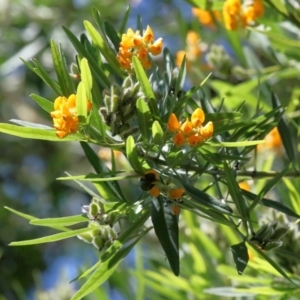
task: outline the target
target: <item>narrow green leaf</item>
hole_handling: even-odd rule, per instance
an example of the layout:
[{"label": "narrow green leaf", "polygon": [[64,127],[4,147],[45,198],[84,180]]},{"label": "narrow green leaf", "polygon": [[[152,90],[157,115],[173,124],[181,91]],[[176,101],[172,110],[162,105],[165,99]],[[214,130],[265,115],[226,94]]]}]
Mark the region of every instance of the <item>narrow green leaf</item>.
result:
[{"label": "narrow green leaf", "polygon": [[53,40],[51,40],[51,45],[52,57],[54,66],[61,89],[63,94],[62,96],[68,97],[75,92],[73,83],[69,74],[64,55],[62,50],[60,46],[58,48],[57,46]]},{"label": "narrow green leaf", "polygon": [[149,107],[153,116],[158,116],[158,110],[155,96],[150,83],[146,74],[139,60],[136,56],[133,56],[132,63],[133,61],[134,68],[136,75],[137,78],[141,85],[142,90],[149,102],[148,103]]},{"label": "narrow green leaf", "polygon": [[143,137],[144,141],[148,142],[151,134],[151,127],[152,119],[150,111],[148,106],[144,99],[140,98],[139,98],[136,103],[137,113],[139,128]]},{"label": "narrow green leaf", "polygon": [[225,203],[205,193],[191,185],[187,183],[183,182],[181,182],[187,194],[194,200],[198,202],[207,207],[213,208],[214,209],[220,212],[228,214],[233,212],[231,208]]},{"label": "narrow green leaf", "polygon": [[86,57],[89,62],[90,68],[92,69],[93,77],[97,79],[104,87],[109,88],[111,83],[104,72],[101,67],[98,63],[93,57],[85,48],[70,30],[63,26],[63,29],[67,35],[69,39],[79,54],[85,57]]},{"label": "narrow green leaf", "polygon": [[254,244],[253,243],[248,241],[249,245],[265,259],[272,267],[276,270],[285,278],[295,286],[298,288],[300,288],[300,286],[299,286],[294,282],[292,280],[284,271],[279,265],[268,256],[265,252],[260,249]]},{"label": "narrow green leaf", "polygon": [[90,228],[81,228],[83,229],[74,230],[66,232],[56,234],[44,237],[31,240],[22,241],[18,242],[13,242],[8,245],[12,246],[22,246],[38,244],[45,243],[53,242],[73,237],[81,233],[87,232],[93,230]]},{"label": "narrow green leaf", "polygon": [[87,98],[86,94],[85,85],[81,81],[78,85],[77,89],[76,104],[76,111],[78,116],[83,116],[85,119],[87,116]]},{"label": "narrow green leaf", "polygon": [[[288,207],[279,202],[272,200],[264,198],[263,197],[259,203],[261,205],[275,209],[288,215],[296,218],[300,218],[300,215],[299,215],[291,209]],[[258,196],[248,191],[241,189],[244,195],[252,201],[256,200]]]},{"label": "narrow green leaf", "polygon": [[225,34],[227,37],[230,44],[239,60],[243,67],[247,67],[247,64],[243,49],[242,42],[240,38],[239,33],[236,31],[232,31],[226,30],[224,27],[225,33]]},{"label": "narrow green leaf", "polygon": [[138,155],[134,139],[132,136],[129,136],[126,141],[126,155],[129,162],[132,168],[137,172],[141,174],[143,174],[143,168],[138,158]]},{"label": "narrow green leaf", "polygon": [[263,140],[258,140],[256,141],[251,141],[233,142],[221,142],[217,143],[207,142],[205,143],[213,147],[246,147],[261,144],[266,142]]},{"label": "narrow green leaf", "polygon": [[152,198],[152,204],[151,217],[155,232],[165,252],[170,265],[174,275],[178,276],[180,272],[179,249],[178,221],[177,216],[173,215],[169,207],[165,206],[160,196],[157,198]]},{"label": "narrow green leaf", "polygon": [[[92,166],[96,172],[98,174],[110,172],[110,170],[106,165],[93,150],[87,143],[81,142],[80,142],[82,149],[83,149],[86,156]],[[105,194],[106,196],[107,197],[102,196],[106,199],[110,196],[108,195],[114,194],[114,198],[120,198],[124,201],[127,201],[124,197],[120,187],[117,181],[109,181],[111,182],[107,182],[99,183],[97,187],[101,189],[101,195]]]},{"label": "narrow green leaf", "polygon": [[232,252],[234,261],[239,275],[243,275],[242,274],[246,267],[249,260],[249,257],[247,248],[244,241],[241,243],[237,244],[230,247]]},{"label": "narrow green leaf", "polygon": [[123,73],[119,64],[116,58],[116,56],[106,44],[103,39],[101,35],[99,33],[89,21],[84,21],[84,25],[92,40],[98,47],[101,53],[105,58],[114,71],[122,78],[124,77]]},{"label": "narrow green leaf", "polygon": [[152,132],[153,142],[157,145],[162,145],[163,141],[164,133],[158,121],[154,121],[152,125]]},{"label": "narrow green leaf", "polygon": [[234,202],[238,211],[242,217],[242,221],[246,232],[248,232],[248,223],[249,217],[248,208],[248,204],[239,188],[239,186],[236,180],[236,176],[234,176],[233,171],[228,165],[225,161],[223,164],[224,168],[225,176],[227,184],[229,194],[231,195],[232,199]]},{"label": "narrow green leaf", "polygon": [[24,138],[35,139],[52,141],[61,142],[74,141],[78,141],[82,139],[80,135],[76,134],[70,135],[63,139],[58,138],[56,135],[54,130],[47,130],[34,128],[30,128],[13,125],[10,124],[0,123],[0,132]]},{"label": "narrow green leaf", "polygon": [[31,94],[30,97],[42,108],[47,112],[49,113],[53,111],[54,111],[54,103],[52,102],[47,99],[35,94]]},{"label": "narrow green leaf", "polygon": [[255,207],[264,196],[268,192],[275,186],[290,169],[291,168],[291,164],[290,164],[287,166],[273,178],[268,181],[263,187],[259,193],[256,198],[251,205],[249,209],[249,212],[255,208]]},{"label": "narrow green leaf", "polygon": [[84,86],[87,99],[92,102],[92,93],[91,93],[93,81],[92,75],[90,70],[88,62],[86,58],[82,58],[80,62],[81,79],[82,81]]},{"label": "narrow green leaf", "polygon": [[28,128],[34,128],[46,130],[52,130],[52,127],[51,127],[41,124],[34,123],[20,120],[12,119],[8,121]]},{"label": "narrow green leaf", "polygon": [[125,31],[125,29],[127,25],[128,20],[130,15],[130,11],[131,11],[130,5],[127,6],[127,7],[123,18],[119,29],[119,34],[122,35]]},{"label": "narrow green leaf", "polygon": [[299,254],[295,254],[286,250],[284,250],[280,248],[275,250],[276,254],[280,254],[278,255],[283,256],[290,260],[294,261],[298,261],[296,262],[300,263],[300,259]]},{"label": "narrow green leaf", "polygon": [[111,23],[107,21],[105,21],[104,24],[105,28],[105,32],[108,38],[109,38],[113,45],[116,52],[116,54],[119,50],[120,38],[115,30],[115,29]]},{"label": "narrow green leaf", "polygon": [[[297,153],[296,146],[293,142],[294,141],[287,118],[284,113],[282,116],[278,124],[278,130],[284,147],[288,157],[290,161],[291,162],[295,161],[297,157]],[[279,99],[275,93],[272,93],[272,102],[273,108],[281,107],[281,104]],[[281,109],[282,113],[284,110],[282,107]]]},{"label": "narrow green leaf", "polygon": [[74,216],[65,217],[59,218],[53,218],[39,219],[35,219],[30,221],[30,224],[34,225],[45,226],[51,226],[55,225],[70,226],[76,224],[89,221],[87,217],[82,215],[76,215]]},{"label": "narrow green leaf", "polygon": [[5,206],[4,207],[4,208],[17,215],[21,217],[31,221],[32,220],[38,219],[36,217],[26,214],[19,212],[9,207]]}]

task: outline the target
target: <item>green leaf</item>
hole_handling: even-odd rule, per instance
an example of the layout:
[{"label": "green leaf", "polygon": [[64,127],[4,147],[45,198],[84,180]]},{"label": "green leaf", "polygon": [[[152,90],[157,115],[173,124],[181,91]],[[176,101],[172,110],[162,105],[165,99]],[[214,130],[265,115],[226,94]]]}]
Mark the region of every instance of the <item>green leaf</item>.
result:
[{"label": "green leaf", "polygon": [[207,142],[205,143],[213,147],[247,147],[264,143],[266,142],[263,140],[258,140],[256,141],[251,141],[233,142],[221,142],[217,143]]},{"label": "green leaf", "polygon": [[273,178],[269,180],[268,181],[263,187],[259,193],[256,198],[251,205],[249,209],[249,211],[250,211],[255,208],[255,207],[264,196],[265,195],[275,186],[290,169],[291,168],[291,164],[290,164],[287,166]]},{"label": "green leaf", "polygon": [[150,83],[146,74],[139,60],[136,56],[133,56],[132,60],[136,76],[141,85],[142,90],[149,102],[148,103],[149,107],[153,116],[158,116],[158,110],[155,96]]},{"label": "green leaf", "polygon": [[87,117],[87,100],[85,88],[85,87],[82,81],[78,85],[77,89],[76,104],[76,111],[78,116],[81,116],[85,118]]},{"label": "green leaf", "polygon": [[179,249],[178,221],[177,216],[173,215],[169,207],[165,206],[160,196],[157,198],[152,198],[152,202],[151,217],[155,232],[165,252],[170,265],[174,275],[178,276],[180,272]]},{"label": "green leaf", "polygon": [[220,212],[228,214],[233,212],[231,208],[225,203],[205,193],[191,185],[187,183],[183,182],[181,182],[186,192],[191,198],[205,206],[208,207],[212,208]]},{"label": "green leaf", "polygon": [[69,39],[74,46],[78,53],[83,56],[86,57],[89,62],[89,64],[93,74],[93,77],[97,79],[104,87],[109,88],[111,83],[110,82],[105,73],[102,69],[100,65],[98,63],[93,57],[85,48],[70,30],[63,26],[63,29],[67,35]]},{"label": "green leaf", "polygon": [[136,103],[137,113],[139,128],[143,137],[144,141],[148,142],[151,134],[151,127],[152,119],[150,111],[148,106],[144,99],[140,98],[139,98]]},{"label": "green leaf", "polygon": [[110,22],[106,21],[104,23],[105,28],[105,32],[108,38],[109,38],[113,45],[116,52],[120,51],[119,50],[120,42],[121,41],[120,38],[114,28]]},{"label": "green leaf", "polygon": [[129,162],[132,168],[137,172],[141,174],[143,174],[144,171],[142,165],[139,160],[137,151],[134,139],[132,136],[129,136],[126,141],[126,155]]},{"label": "green leaf", "polygon": [[152,135],[154,144],[158,145],[162,145],[163,141],[164,133],[158,121],[154,121],[152,125]]},{"label": "green leaf", "polygon": [[62,92],[62,96],[68,97],[75,92],[73,82],[69,74],[67,67],[66,61],[62,50],[60,44],[58,48],[57,46],[53,40],[51,40],[51,47],[53,63]]},{"label": "green leaf", "polygon": [[75,294],[72,298],[72,300],[83,299],[81,298],[90,293],[101,285],[105,281],[110,277],[118,265],[121,261],[130,251],[133,247],[140,239],[143,236],[148,232],[148,229],[144,231],[136,237],[137,238],[125,246],[122,246],[132,234],[136,230],[141,227],[148,218],[150,214],[145,213],[122,234],[119,238],[102,256],[101,261],[87,271],[78,278],[81,278],[87,275],[97,267],[96,271],[92,274],[85,284]]},{"label": "green leaf", "polygon": [[89,21],[84,21],[84,25],[92,40],[98,47],[101,53],[105,58],[109,64],[112,69],[122,78],[124,77],[123,73],[119,64],[116,58],[116,56],[106,44],[103,39],[101,35],[99,33]]},{"label": "green leaf", "polygon": [[32,61],[35,65],[35,67],[33,66],[29,63],[22,59],[21,59],[25,65],[35,73],[51,88],[55,91],[56,94],[61,96],[62,94],[61,88],[60,87],[58,83],[52,78],[49,75],[36,59],[33,59]]},{"label": "green leaf", "polygon": [[87,232],[93,230],[90,228],[81,228],[83,229],[73,230],[66,232],[56,234],[44,237],[31,240],[22,241],[18,242],[13,242],[8,245],[12,246],[22,246],[38,244],[45,243],[53,242],[73,237],[81,233]]},{"label": "green leaf", "polygon": [[227,183],[228,191],[232,198],[236,206],[236,207],[242,218],[243,224],[246,232],[248,232],[248,221],[249,219],[248,204],[239,188],[239,186],[236,180],[236,176],[234,176],[233,170],[230,168],[226,162],[223,163],[224,168],[225,178]]},{"label": "green leaf", "polygon": [[70,135],[63,139],[58,138],[56,135],[54,130],[47,130],[35,128],[30,128],[13,125],[2,123],[0,123],[0,132],[24,138],[35,139],[52,141],[61,142],[74,141],[78,141],[82,139],[82,137],[78,134],[74,134]]},{"label": "green leaf", "polygon": [[89,221],[87,217],[82,215],[77,215],[73,216],[58,218],[53,218],[39,219],[35,219],[30,221],[30,224],[35,225],[44,226],[48,226],[50,227],[56,225],[69,226],[80,223]]},{"label": "green leaf", "polygon": [[[113,194],[113,198],[118,198],[123,200],[121,201],[126,201],[126,200],[123,195],[122,191],[117,181],[110,181],[106,182],[103,182],[95,184],[98,190],[103,197],[103,198],[107,199],[111,197]],[[97,174],[105,173],[110,172],[110,170],[106,165],[93,150],[89,145],[89,144],[82,142],[80,142],[82,149],[83,149],[86,156],[90,163],[93,167]]]},{"label": "green leaf", "polygon": [[242,274],[246,267],[249,260],[249,257],[247,248],[244,241],[241,243],[237,244],[230,247],[232,252],[234,261],[239,275],[243,275]]},{"label": "green leaf", "polygon": [[241,39],[238,32],[237,31],[233,31],[227,30],[224,28],[225,32],[225,34],[227,37],[230,44],[239,60],[239,61],[243,67],[247,67],[247,64],[243,48]]},{"label": "green leaf", "polygon": [[268,256],[265,252],[260,249],[254,244],[253,243],[248,241],[249,245],[265,259],[272,267],[276,270],[285,278],[295,286],[298,288],[300,288],[300,286],[299,286],[294,282],[292,280],[283,270],[279,265]]},{"label": "green leaf", "polygon": [[[279,202],[272,200],[264,198],[263,197],[259,203],[261,205],[275,209],[288,215],[296,218],[300,218],[300,215],[299,215],[291,209]],[[252,201],[256,200],[258,196],[248,191],[241,189],[244,195]]]},{"label": "green leaf", "polygon": [[127,24],[130,14],[131,8],[130,10],[130,5],[127,6],[127,7],[123,18],[119,29],[119,33],[120,35],[124,33],[125,31],[125,27],[126,29]]},{"label": "green leaf", "polygon": [[92,76],[87,59],[86,58],[82,58],[80,62],[81,80],[82,81],[84,86],[87,99],[92,102],[92,96],[91,92],[92,88],[93,80]]},{"label": "green leaf", "polygon": [[212,1],[202,0],[186,0],[184,1],[195,7],[197,7],[201,8],[205,10],[222,10],[224,2],[223,0],[216,0]]},{"label": "green leaf", "polygon": [[37,104],[47,112],[49,113],[53,111],[54,111],[54,103],[50,101],[47,99],[35,94],[31,94],[30,97],[34,100],[35,100]]},{"label": "green leaf", "polygon": [[[297,156],[297,152],[296,147],[293,142],[294,141],[294,137],[292,135],[288,121],[284,113],[282,116],[278,124],[278,130],[284,147],[288,157],[290,161],[291,162],[295,161]],[[281,104],[279,99],[275,93],[272,93],[272,102],[273,108],[281,107]],[[282,107],[281,109],[282,113],[284,110]]]},{"label": "green leaf", "polygon": [[38,124],[30,122],[20,120],[12,119],[8,121],[28,128],[36,128],[46,130],[52,130],[52,127],[47,126],[42,124]]},{"label": "green leaf", "polygon": [[183,89],[186,77],[186,55],[184,55],[183,60],[182,60],[179,72],[178,77],[176,80],[175,91],[175,95],[177,95],[180,90]]}]

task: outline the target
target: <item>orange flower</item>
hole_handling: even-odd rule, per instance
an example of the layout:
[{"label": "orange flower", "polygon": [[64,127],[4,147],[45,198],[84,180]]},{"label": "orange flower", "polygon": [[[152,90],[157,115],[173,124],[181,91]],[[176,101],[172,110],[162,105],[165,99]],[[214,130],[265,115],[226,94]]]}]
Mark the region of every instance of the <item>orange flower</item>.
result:
[{"label": "orange flower", "polygon": [[174,137],[173,142],[174,140],[174,144],[178,147],[181,146],[185,143],[185,139],[182,133],[180,132],[178,132]]},{"label": "orange flower", "polygon": [[260,151],[267,148],[268,149],[272,149],[276,150],[280,149],[282,145],[282,141],[277,127],[275,127],[268,133],[264,140],[267,141],[263,144],[260,144],[257,146],[257,150]]},{"label": "orange flower", "polygon": [[[76,107],[76,95],[72,94],[67,98],[63,96],[58,97],[54,102],[54,111],[50,113],[51,117],[53,118],[54,126],[56,130],[56,134],[58,138],[63,138],[72,133],[76,133],[78,129],[79,120],[77,116]],[[92,106],[91,102],[87,101],[87,110],[90,111]]]},{"label": "orange flower", "polygon": [[262,0],[253,0],[250,2],[245,2],[242,8],[240,0],[225,0],[223,7],[223,16],[224,22],[226,29],[231,30],[237,30],[238,26],[245,27],[250,23],[254,22],[257,18],[262,16],[264,13],[264,8]]},{"label": "orange flower", "polygon": [[176,133],[173,139],[173,141],[176,146],[180,146],[187,142],[190,146],[194,146],[204,141],[209,138],[213,135],[214,127],[212,122],[208,122],[204,127],[203,123],[205,119],[204,111],[200,108],[198,108],[192,113],[191,120],[187,119],[181,126],[175,114],[173,112],[170,116],[168,122],[168,129],[172,132]]},{"label": "orange flower", "polygon": [[168,125],[168,129],[173,132],[174,132],[180,129],[180,124],[175,114],[173,113],[172,113],[169,118]]},{"label": "orange flower", "polygon": [[201,56],[202,52],[201,38],[200,38],[199,34],[194,31],[190,30],[187,34],[186,41],[186,50],[181,50],[176,53],[175,63],[180,68],[184,55],[186,55],[187,68],[189,69],[190,65],[190,63],[196,60]]},{"label": "orange flower", "polygon": [[137,56],[141,62],[142,66],[146,69],[151,68],[151,62],[148,57],[149,51],[153,55],[157,55],[161,53],[162,49],[162,43],[163,41],[161,37],[155,41],[153,32],[149,25],[144,32],[142,37],[139,31],[134,32],[131,28],[128,29],[126,34],[122,34],[122,39],[120,43],[119,51],[117,55],[117,59],[123,69],[128,70],[128,71],[132,69],[132,64],[131,64],[133,56]]},{"label": "orange flower", "polygon": [[154,197],[158,197],[160,194],[160,189],[156,186],[154,186],[150,191],[151,196]]},{"label": "orange flower", "polygon": [[173,215],[179,215],[181,209],[178,205],[174,204],[172,207],[171,212]]},{"label": "orange flower", "polygon": [[221,16],[219,11],[212,11],[204,10],[199,8],[193,7],[192,10],[193,15],[197,17],[199,21],[199,22],[205,26],[211,27],[215,27],[214,19],[219,20],[221,19]]},{"label": "orange flower", "polygon": [[169,190],[168,193],[168,197],[174,200],[178,199],[182,196],[185,191],[183,188],[173,188]]}]

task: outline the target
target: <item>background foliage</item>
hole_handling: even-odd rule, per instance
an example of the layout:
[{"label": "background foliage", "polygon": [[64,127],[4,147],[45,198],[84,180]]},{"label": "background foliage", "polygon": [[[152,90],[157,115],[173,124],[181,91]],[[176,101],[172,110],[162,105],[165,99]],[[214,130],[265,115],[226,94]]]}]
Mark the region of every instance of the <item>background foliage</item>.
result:
[{"label": "background foliage", "polygon": [[[207,299],[207,293],[218,299],[223,296],[241,297],[258,295],[260,300],[267,297],[292,299],[297,297],[295,288],[289,285],[273,267],[254,251],[243,277],[237,274],[229,247],[240,242],[239,237],[223,225],[217,225],[197,217],[184,210],[180,218],[181,274],[177,279],[170,271],[168,264],[164,259],[164,253],[153,234],[148,234],[116,271],[106,284],[90,295],[89,299],[121,297],[131,299],[158,298],[182,299],[189,297],[196,299]],[[224,108],[231,112],[245,99],[246,103],[242,111],[244,118],[249,118],[256,112],[258,98],[262,112],[268,112],[272,106],[272,97],[269,87],[277,94],[290,120],[292,137],[289,137],[299,150],[299,68],[298,43],[293,39],[298,33],[298,20],[296,15],[284,24],[284,12],[278,13],[273,1],[264,1],[270,3],[267,14],[262,21],[273,29],[265,38],[256,31],[244,33],[229,32],[200,27],[201,38],[210,48],[212,43],[223,44],[231,56],[231,64],[241,68],[231,74],[222,74],[223,70],[216,71],[204,87],[211,96],[212,102],[217,108],[225,96]],[[83,31],[82,20],[91,20],[91,5],[96,5],[106,20],[118,25],[119,16],[123,15],[126,1],[100,1],[102,3],[58,1],[25,2],[9,1],[1,9],[3,24],[1,32],[6,41],[1,58],[0,73],[1,79],[1,123],[10,119],[19,119],[51,126],[49,115],[43,113],[27,95],[34,93],[50,99],[55,97],[36,75],[23,66],[18,56],[26,60],[35,57],[53,74],[49,45],[50,38],[62,42],[68,61],[72,61],[74,53],[62,30],[61,25],[71,29],[76,35]],[[54,143],[19,139],[1,134],[1,203],[24,213],[44,218],[79,214],[83,205],[89,203],[89,198],[79,187],[68,182],[55,181],[65,170],[72,174],[82,174],[81,170],[91,170],[78,144]],[[61,299],[69,299],[77,285],[68,284],[79,272],[79,268],[88,269],[97,259],[96,253],[87,245],[75,239],[70,239],[52,244],[23,247],[8,247],[7,243],[48,235],[52,232],[46,228],[29,226],[27,222],[6,210],[1,209],[1,252],[0,293],[6,299],[33,297],[37,299],[51,299],[51,295],[59,293]],[[185,47],[185,39],[188,28],[199,29],[199,22],[184,12],[191,8],[180,1],[153,1],[148,11],[145,4],[133,8],[129,25],[134,27],[137,12],[162,36],[173,54]],[[283,223],[291,223],[291,231],[284,237],[282,249],[294,253],[293,258],[275,252],[271,255],[299,285],[299,243],[298,224],[295,220],[273,210],[265,208],[250,216],[263,224],[278,219]],[[281,170],[287,165],[292,155],[282,147],[262,149],[255,158],[254,163],[259,171]],[[299,178],[285,178],[268,194],[268,198],[280,201],[299,214]],[[258,193],[269,181],[265,178],[254,178],[249,181],[251,192]],[[136,196],[139,191],[125,186],[137,187],[137,180],[133,179],[121,184],[127,198]],[[190,73],[189,82],[195,85],[205,78],[207,73],[194,68]],[[238,43],[238,34],[242,34],[244,45],[243,52]],[[149,13],[150,8],[154,12],[163,4],[160,16]],[[207,63],[204,57],[198,61],[200,70]],[[128,166],[125,160],[119,159],[123,169]],[[163,23],[164,15],[175,21]],[[207,184],[207,179],[203,177],[203,185]]]}]

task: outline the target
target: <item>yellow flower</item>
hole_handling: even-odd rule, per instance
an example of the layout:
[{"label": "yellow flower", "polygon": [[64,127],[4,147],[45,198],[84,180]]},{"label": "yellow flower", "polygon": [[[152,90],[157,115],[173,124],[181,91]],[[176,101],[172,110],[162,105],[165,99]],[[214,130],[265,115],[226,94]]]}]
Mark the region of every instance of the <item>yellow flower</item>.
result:
[{"label": "yellow flower", "polygon": [[117,59],[123,69],[130,71],[132,68],[132,57],[137,56],[141,62],[142,66],[146,69],[151,68],[151,62],[148,57],[149,51],[153,55],[157,55],[161,53],[162,49],[163,41],[161,37],[155,41],[153,32],[149,25],[144,32],[142,37],[139,31],[134,32],[131,28],[128,29],[126,34],[123,34],[119,47],[119,51],[117,55]]},{"label": "yellow flower", "polygon": [[[72,133],[76,133],[78,129],[79,120],[78,119],[76,109],[76,95],[72,93],[68,98],[61,96],[55,99],[54,104],[54,111],[50,113],[51,117],[53,118],[54,126],[56,130],[56,134],[58,138],[63,138]],[[87,110],[90,111],[92,106],[91,102],[87,101]]]},{"label": "yellow flower", "polygon": [[185,135],[190,135],[192,133],[193,129],[192,123],[187,119],[186,120],[183,124],[182,124],[180,128],[181,132]]},{"label": "yellow flower", "polygon": [[203,110],[200,108],[198,108],[192,113],[191,120],[193,127],[197,127],[202,125],[205,119],[205,116]]},{"label": "yellow flower", "polygon": [[[204,10],[199,8],[193,7],[192,10],[193,15],[197,17],[200,23],[204,25],[205,26],[211,27],[215,27],[214,19],[218,20],[222,19],[219,11],[212,11]],[[213,17],[214,15],[214,18]]]},{"label": "yellow flower", "polygon": [[244,190],[249,191],[250,191],[250,187],[248,183],[244,181],[239,183],[238,182],[239,187]]}]

